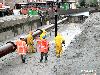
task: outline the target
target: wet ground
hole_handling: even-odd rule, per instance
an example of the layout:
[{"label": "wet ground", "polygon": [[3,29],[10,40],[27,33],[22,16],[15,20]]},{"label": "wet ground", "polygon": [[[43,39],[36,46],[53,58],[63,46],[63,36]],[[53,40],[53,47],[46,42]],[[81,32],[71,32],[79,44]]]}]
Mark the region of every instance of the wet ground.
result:
[{"label": "wet ground", "polygon": [[[64,72],[61,72],[61,74],[57,71],[62,69],[62,71],[65,63],[67,63],[61,60],[63,60],[63,56],[65,52],[65,50],[67,47],[70,43],[74,36],[80,33],[80,31],[79,24],[75,24],[73,23],[71,24],[63,24],[59,25],[59,33],[63,34],[61,35],[67,34],[67,35],[63,37],[67,40],[66,43],[66,48],[64,46],[63,51],[64,49],[63,53],[64,52],[61,58],[56,58],[55,54],[54,39],[54,30],[51,31],[51,37],[48,32],[48,39],[50,42],[50,50],[48,54],[48,62],[46,63],[39,63],[40,58],[40,54],[39,52],[31,54],[28,54],[27,57],[27,64],[22,64],[20,58],[16,53],[17,52],[11,53],[9,54],[4,57],[3,56],[0,60],[1,65],[0,63],[1,67],[0,72],[1,75],[9,74],[7,75],[18,75],[19,72],[19,75],[28,75],[26,74],[33,75],[59,75],[57,74],[61,75],[62,73],[62,75],[68,71]],[[74,34],[72,37],[71,35],[74,33]],[[59,68],[59,69],[57,68],[58,66]],[[63,33],[62,31],[63,29]]]},{"label": "wet ground", "polygon": [[62,34],[66,40],[66,47],[63,47],[63,53],[61,57],[60,58],[56,58],[55,53],[54,35],[54,30],[51,31],[51,36],[48,36],[48,40],[50,41],[50,50],[48,54],[48,62],[46,63],[39,63],[40,58],[40,54],[37,50],[37,53],[28,54],[27,57],[26,64],[21,63],[21,60],[19,56],[14,52],[9,54],[4,57],[0,58],[0,75],[100,75],[100,41],[99,34],[100,28],[99,30],[100,25],[99,23],[100,19],[98,15],[100,15],[100,13],[99,13],[91,15],[91,16],[87,19],[83,25],[81,24],[77,24],[73,23],[69,24],[61,24],[59,27],[59,28],[58,32],[62,33]]}]

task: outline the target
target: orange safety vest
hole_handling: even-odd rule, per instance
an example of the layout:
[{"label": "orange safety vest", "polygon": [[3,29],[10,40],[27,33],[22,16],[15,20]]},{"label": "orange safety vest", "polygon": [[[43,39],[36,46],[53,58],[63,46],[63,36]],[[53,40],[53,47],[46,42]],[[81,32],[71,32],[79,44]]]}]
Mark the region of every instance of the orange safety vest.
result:
[{"label": "orange safety vest", "polygon": [[17,42],[16,40],[17,50],[18,54],[26,54],[27,50],[27,45],[25,41],[19,40]]},{"label": "orange safety vest", "polygon": [[37,43],[36,46],[38,52],[40,49],[41,41],[39,37],[36,38]]},{"label": "orange safety vest", "polygon": [[40,43],[40,52],[48,53],[46,52],[48,52],[49,44],[47,40],[46,39],[42,39]]}]

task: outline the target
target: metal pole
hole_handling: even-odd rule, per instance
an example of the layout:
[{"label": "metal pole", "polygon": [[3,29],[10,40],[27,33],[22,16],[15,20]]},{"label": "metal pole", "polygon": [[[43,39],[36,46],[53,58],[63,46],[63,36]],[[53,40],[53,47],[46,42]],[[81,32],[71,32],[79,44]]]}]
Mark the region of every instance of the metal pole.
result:
[{"label": "metal pole", "polygon": [[57,35],[57,12],[58,4],[58,0],[56,2],[56,4],[55,15],[55,38]]},{"label": "metal pole", "polygon": [[57,35],[57,8],[55,11],[55,38]]},{"label": "metal pole", "polygon": [[[12,41],[8,42],[7,43],[7,44],[1,47],[0,48],[0,58],[7,54],[15,51],[17,47],[16,48],[15,42],[10,42]],[[41,34],[42,32],[41,28],[40,30],[39,28],[35,33],[34,31],[33,37],[34,37]],[[25,40],[26,42],[26,37]]]}]

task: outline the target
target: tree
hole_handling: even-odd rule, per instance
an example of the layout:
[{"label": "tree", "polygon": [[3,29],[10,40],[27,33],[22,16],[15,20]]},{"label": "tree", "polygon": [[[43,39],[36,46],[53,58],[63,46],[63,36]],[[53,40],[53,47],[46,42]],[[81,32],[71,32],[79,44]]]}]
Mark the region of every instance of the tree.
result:
[{"label": "tree", "polygon": [[92,0],[93,4],[93,6],[97,6],[97,0]]},{"label": "tree", "polygon": [[86,4],[85,0],[80,0],[80,2],[79,2],[81,7],[85,7],[85,3]]},{"label": "tree", "polygon": [[90,3],[91,8],[92,7],[96,7],[97,3],[97,0],[91,0]]}]

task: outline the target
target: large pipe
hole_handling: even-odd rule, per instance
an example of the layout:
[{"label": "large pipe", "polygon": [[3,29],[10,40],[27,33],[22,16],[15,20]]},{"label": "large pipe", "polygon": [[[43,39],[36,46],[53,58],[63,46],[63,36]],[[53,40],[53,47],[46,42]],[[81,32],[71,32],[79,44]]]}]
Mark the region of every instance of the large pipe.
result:
[{"label": "large pipe", "polygon": [[[7,54],[8,54],[16,50],[16,44],[15,46],[14,42],[10,42],[12,41],[8,42],[7,43],[7,44],[1,47],[0,48],[0,58]],[[39,29],[38,28],[36,32],[34,32],[33,37],[37,37],[36,36],[41,34],[43,32],[41,31],[43,30]],[[52,25],[46,26],[43,28],[41,29],[47,30],[52,29],[50,28],[54,28],[54,24],[50,24]],[[66,20],[68,18],[63,18],[65,19],[60,20],[57,22],[58,24]],[[26,37],[25,38],[26,40]]]},{"label": "large pipe", "polygon": [[15,51],[15,48],[13,44],[9,43],[5,45],[0,48],[0,58],[5,55],[14,51]]},{"label": "large pipe", "polygon": [[[16,50],[17,46],[16,48],[16,45],[14,44],[15,43],[10,41],[6,43],[7,44],[1,47],[0,48],[0,58],[7,54],[12,52]],[[33,37],[34,37],[42,33],[42,30],[38,29],[35,33],[34,31]],[[26,41],[26,36],[25,39]]]}]

